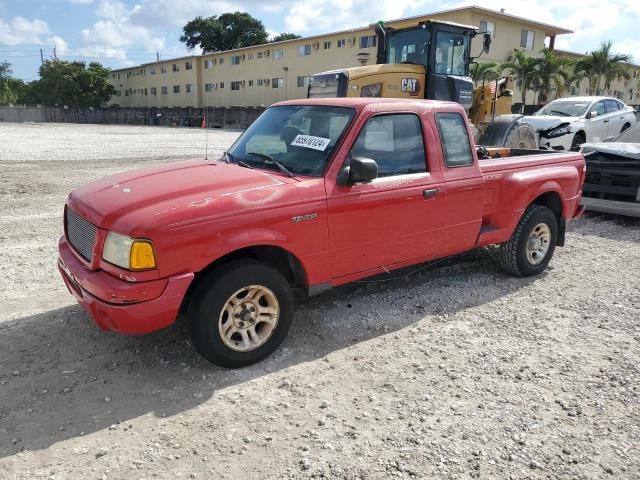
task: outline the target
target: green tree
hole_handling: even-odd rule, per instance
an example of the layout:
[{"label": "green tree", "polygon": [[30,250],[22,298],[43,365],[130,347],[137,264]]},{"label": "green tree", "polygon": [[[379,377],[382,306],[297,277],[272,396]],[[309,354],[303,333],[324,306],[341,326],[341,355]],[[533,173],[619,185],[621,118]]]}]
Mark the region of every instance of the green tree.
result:
[{"label": "green tree", "polygon": [[624,54],[616,54],[612,52],[613,45],[611,41],[606,42],[602,42],[600,48],[591,52],[585,57],[578,60],[575,66],[575,71],[580,73],[589,78],[589,94],[594,95],[601,86],[604,79],[604,87],[608,89],[612,80],[624,78],[629,80],[630,76],[628,68],[624,63],[632,61],[632,56]]},{"label": "green tree", "polygon": [[96,62],[92,62],[88,66],[83,62],[75,61],[71,62],[58,60],[46,60],[40,68],[40,79],[33,84],[29,86],[33,91],[28,93],[37,98],[42,98],[43,103],[66,105],[81,107],[102,107],[115,93],[115,89],[108,81],[109,69]]},{"label": "green tree", "polygon": [[553,51],[545,47],[541,51],[542,57],[538,59],[537,66],[537,73],[539,86],[538,103],[546,103],[549,99],[550,90],[555,90],[558,96],[561,96],[564,91],[572,69],[573,63],[571,59],[558,57]]},{"label": "green tree", "polygon": [[513,76],[521,93],[521,102],[522,100],[521,112],[524,112],[524,108],[526,104],[526,95],[527,91],[531,90],[535,92],[540,88],[540,81],[538,69],[539,59],[529,56],[521,50],[514,50],[514,54],[508,57],[506,61],[500,66],[500,71],[507,71],[509,75]]},{"label": "green tree", "polygon": [[270,41],[272,42],[276,42],[301,38],[301,36],[297,34],[293,33],[284,32],[277,35]]},{"label": "green tree", "polygon": [[12,82],[12,78],[11,76],[13,72],[10,63],[4,60],[0,65],[0,104],[14,103],[18,100],[18,95]]},{"label": "green tree", "polygon": [[186,24],[183,28],[183,33],[180,37],[180,41],[190,49],[200,46],[204,52],[214,52],[252,46],[268,42],[268,35],[262,22],[245,12],[234,12],[205,18],[197,17]]},{"label": "green tree", "polygon": [[497,63],[473,63],[470,68],[470,75],[474,83],[479,83],[483,81],[483,79],[491,81],[497,79],[500,73]]}]

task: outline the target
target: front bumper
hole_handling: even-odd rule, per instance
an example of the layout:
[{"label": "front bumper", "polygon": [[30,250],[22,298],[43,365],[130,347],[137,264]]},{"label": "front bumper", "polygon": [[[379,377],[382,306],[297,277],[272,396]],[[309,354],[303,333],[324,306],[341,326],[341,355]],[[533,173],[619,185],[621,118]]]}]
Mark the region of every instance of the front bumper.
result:
[{"label": "front bumper", "polygon": [[552,150],[563,151],[567,151],[571,150],[572,142],[575,133],[571,132],[570,133],[556,137],[552,138],[548,138],[540,136],[539,146],[543,149]]},{"label": "front bumper", "polygon": [[640,217],[640,203],[617,201],[587,197],[583,197],[581,203],[586,210],[604,213],[635,217]]},{"label": "front bumper", "polygon": [[78,260],[64,237],[59,241],[59,253],[58,268],[68,289],[75,297],[79,304],[83,306],[102,330],[128,334],[144,334],[164,328],[174,323],[187,290],[194,277],[193,272],[147,282],[127,282],[101,270],[89,270]]}]

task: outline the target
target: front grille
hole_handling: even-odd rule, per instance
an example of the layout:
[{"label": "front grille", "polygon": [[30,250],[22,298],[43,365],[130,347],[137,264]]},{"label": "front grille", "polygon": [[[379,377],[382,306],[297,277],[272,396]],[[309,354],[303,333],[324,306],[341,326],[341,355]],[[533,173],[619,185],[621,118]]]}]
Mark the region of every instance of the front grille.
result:
[{"label": "front grille", "polygon": [[66,231],[67,239],[76,251],[86,260],[91,262],[93,255],[93,251],[96,239],[97,227],[92,224],[68,207],[66,209]]}]

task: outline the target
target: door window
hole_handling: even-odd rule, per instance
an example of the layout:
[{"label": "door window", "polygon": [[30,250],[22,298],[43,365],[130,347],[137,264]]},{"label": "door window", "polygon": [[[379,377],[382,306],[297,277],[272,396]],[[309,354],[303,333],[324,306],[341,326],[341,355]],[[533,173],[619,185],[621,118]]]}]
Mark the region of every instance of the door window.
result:
[{"label": "door window", "polygon": [[605,112],[605,106],[604,101],[599,101],[591,108],[590,112],[595,112],[599,116],[603,115]]},{"label": "door window", "polygon": [[369,119],[360,133],[351,151],[351,157],[366,157],[375,160],[378,165],[378,177],[426,172],[426,157],[420,119],[417,115],[411,114],[376,115]]},{"label": "door window", "polygon": [[444,160],[447,167],[453,167],[468,166],[473,164],[473,158],[466,123],[459,113],[449,112],[445,113],[436,113],[436,121],[444,155]]},{"label": "door window", "polygon": [[610,113],[615,112],[619,110],[619,106],[617,101],[613,100],[605,100],[606,113]]}]

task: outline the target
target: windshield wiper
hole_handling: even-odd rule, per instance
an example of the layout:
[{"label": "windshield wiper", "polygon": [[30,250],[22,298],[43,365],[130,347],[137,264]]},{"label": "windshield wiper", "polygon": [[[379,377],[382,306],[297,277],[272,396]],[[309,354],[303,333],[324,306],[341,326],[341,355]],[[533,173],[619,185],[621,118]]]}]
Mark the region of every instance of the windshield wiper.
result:
[{"label": "windshield wiper", "polygon": [[225,152],[224,155],[223,159],[226,163],[230,164],[233,163],[245,168],[254,169],[254,167],[240,160],[235,160],[236,157],[229,153],[230,152]]},{"label": "windshield wiper", "polygon": [[290,178],[294,176],[292,172],[287,169],[284,165],[270,155],[269,154],[254,152],[248,152],[248,154],[258,156],[270,161],[274,165],[276,166],[281,173]]},{"label": "windshield wiper", "polygon": [[550,110],[550,113],[554,113],[559,114],[563,116],[571,116],[565,112],[554,110]]}]

